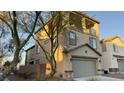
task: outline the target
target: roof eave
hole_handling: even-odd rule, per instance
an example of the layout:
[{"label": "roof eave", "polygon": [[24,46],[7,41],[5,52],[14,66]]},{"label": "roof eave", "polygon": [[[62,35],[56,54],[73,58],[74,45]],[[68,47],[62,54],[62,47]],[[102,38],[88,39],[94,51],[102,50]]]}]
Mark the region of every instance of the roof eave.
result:
[{"label": "roof eave", "polygon": [[68,53],[74,50],[84,46],[87,46],[100,56],[102,56],[102,54],[97,51],[97,50],[93,48],[88,44],[86,43],[87,44],[80,45],[74,48],[67,50],[62,51],[67,54]]},{"label": "roof eave", "polygon": [[85,17],[99,24],[100,24],[100,22],[93,18],[91,18],[91,17],[87,15],[76,11],[72,11],[72,13],[74,13],[80,15],[80,16]]},{"label": "roof eave", "polygon": [[25,50],[26,52],[35,47],[35,45],[32,46]]}]

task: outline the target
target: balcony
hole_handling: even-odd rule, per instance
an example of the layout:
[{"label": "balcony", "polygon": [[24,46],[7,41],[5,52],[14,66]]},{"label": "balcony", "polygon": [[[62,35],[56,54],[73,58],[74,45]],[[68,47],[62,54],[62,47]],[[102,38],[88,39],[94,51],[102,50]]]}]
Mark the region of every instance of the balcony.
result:
[{"label": "balcony", "polygon": [[84,34],[85,33],[96,37],[96,30],[92,27],[90,28],[83,29]]},{"label": "balcony", "polygon": [[85,23],[84,21],[85,25],[83,25],[82,29],[83,27],[83,32],[90,35],[97,36],[99,35],[96,35],[100,32],[97,31],[98,25],[95,25],[97,24],[92,21],[88,19],[85,19]]}]

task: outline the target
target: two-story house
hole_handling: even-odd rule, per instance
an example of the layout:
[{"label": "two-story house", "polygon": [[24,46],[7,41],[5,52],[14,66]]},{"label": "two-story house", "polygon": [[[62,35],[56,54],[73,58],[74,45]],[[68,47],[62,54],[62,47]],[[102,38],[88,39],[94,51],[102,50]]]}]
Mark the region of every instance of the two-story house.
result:
[{"label": "two-story house", "polygon": [[[57,50],[55,54],[55,58],[57,62],[57,71],[56,76],[59,77],[65,78],[69,78],[68,74],[71,73],[73,73],[73,77],[83,77],[92,76],[98,74],[100,74],[101,66],[101,47],[99,37],[99,22],[96,20],[79,12],[63,12],[65,15],[67,21],[68,19],[68,22],[59,35],[59,45]],[[40,58],[40,62],[39,60],[38,63],[47,63],[46,72],[50,72],[50,66],[45,58],[43,51],[40,48],[40,53],[37,55],[35,55],[35,63],[37,62],[36,60]],[[44,47],[45,45],[47,49],[49,46],[49,40],[47,39],[40,39],[43,44],[44,42]],[[44,31],[40,31],[35,34],[35,35],[39,37],[41,36],[43,32]],[[27,56],[27,57],[27,59],[32,59],[28,57],[30,57],[31,56]],[[37,43],[34,47],[38,47]],[[27,63],[32,61],[27,60],[27,62]],[[30,53],[28,55],[34,56]],[[48,25],[47,27],[49,28]],[[28,53],[28,51],[26,52]]]},{"label": "two-story house", "polygon": [[108,37],[102,40],[101,39],[102,49],[102,65],[103,69],[109,72],[119,72],[117,71],[122,72],[124,72],[124,41],[118,36],[111,36],[113,37]]}]

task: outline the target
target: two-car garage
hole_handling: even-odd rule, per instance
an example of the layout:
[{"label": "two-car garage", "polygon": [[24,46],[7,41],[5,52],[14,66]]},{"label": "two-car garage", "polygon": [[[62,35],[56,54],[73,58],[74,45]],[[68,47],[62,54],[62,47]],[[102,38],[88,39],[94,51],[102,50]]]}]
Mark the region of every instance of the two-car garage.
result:
[{"label": "two-car garage", "polygon": [[72,58],[71,60],[73,73],[74,77],[73,75],[74,78],[85,77],[92,76],[96,75],[96,60],[98,59],[92,58]]}]

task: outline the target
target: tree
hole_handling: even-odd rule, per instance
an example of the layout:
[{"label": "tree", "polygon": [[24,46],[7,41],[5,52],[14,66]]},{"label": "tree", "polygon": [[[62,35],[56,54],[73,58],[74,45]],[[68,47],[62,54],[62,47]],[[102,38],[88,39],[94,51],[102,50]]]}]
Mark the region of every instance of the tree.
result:
[{"label": "tree", "polygon": [[43,51],[46,58],[48,62],[49,64],[50,62],[51,68],[51,72],[49,76],[48,75],[47,79],[51,77],[53,77],[56,72],[56,62],[57,62],[55,58],[55,54],[57,49],[59,45],[59,34],[62,30],[66,24],[67,22],[68,21],[64,20],[64,16],[62,12],[50,12],[50,16],[51,15],[49,20],[46,24],[44,21],[42,17],[43,16],[40,16],[40,20],[43,25],[42,30],[44,34],[45,32],[46,36],[44,39],[45,40],[47,39],[48,40],[50,45],[48,50],[45,46],[44,46],[42,42],[41,43],[39,38],[41,38],[39,37],[44,38],[40,35],[37,35],[38,33],[36,35],[32,34],[32,35],[34,39],[41,48]]},{"label": "tree", "polygon": [[[62,30],[65,25],[66,25],[66,21],[62,19],[64,18],[64,16],[62,12],[46,12],[46,15],[45,13],[37,12],[19,12],[13,11],[11,12],[0,12],[0,28],[2,32],[0,35],[2,36],[4,35],[8,37],[9,35],[9,44],[7,44],[7,48],[10,52],[10,49],[13,53],[13,59],[10,66],[6,69],[5,69],[4,73],[0,78],[0,80],[4,80],[14,69],[16,67],[20,60],[20,54],[23,49],[25,46],[29,41],[32,36],[34,39],[39,45],[42,49],[45,55],[47,60],[50,64],[52,69],[50,76],[51,78],[56,72],[56,62],[55,57],[54,55],[58,47],[59,43],[58,38],[59,38],[59,34]],[[34,34],[34,32],[39,32],[42,28],[45,32],[49,40],[50,45],[49,48],[51,50],[46,50],[46,49],[43,45],[38,39],[38,37],[36,38]],[[49,29],[46,29],[45,26],[47,25]],[[45,20],[50,19],[47,21]],[[6,50],[4,49],[3,49],[4,51]]]},{"label": "tree", "polygon": [[4,71],[2,76],[0,76],[0,80],[4,80],[4,78],[5,78],[12,72],[19,62],[19,56],[21,51],[30,39],[32,35],[35,31],[37,31],[41,30],[42,26],[42,24],[40,24],[39,20],[41,13],[40,11],[36,12],[19,12],[14,11],[10,12],[0,12],[0,21],[1,19],[0,24],[1,22],[0,28],[4,30],[4,32],[8,33],[7,36],[11,36],[10,37],[13,43],[14,47],[14,49],[13,53],[14,51],[13,55],[14,53],[13,59],[10,66]]}]

